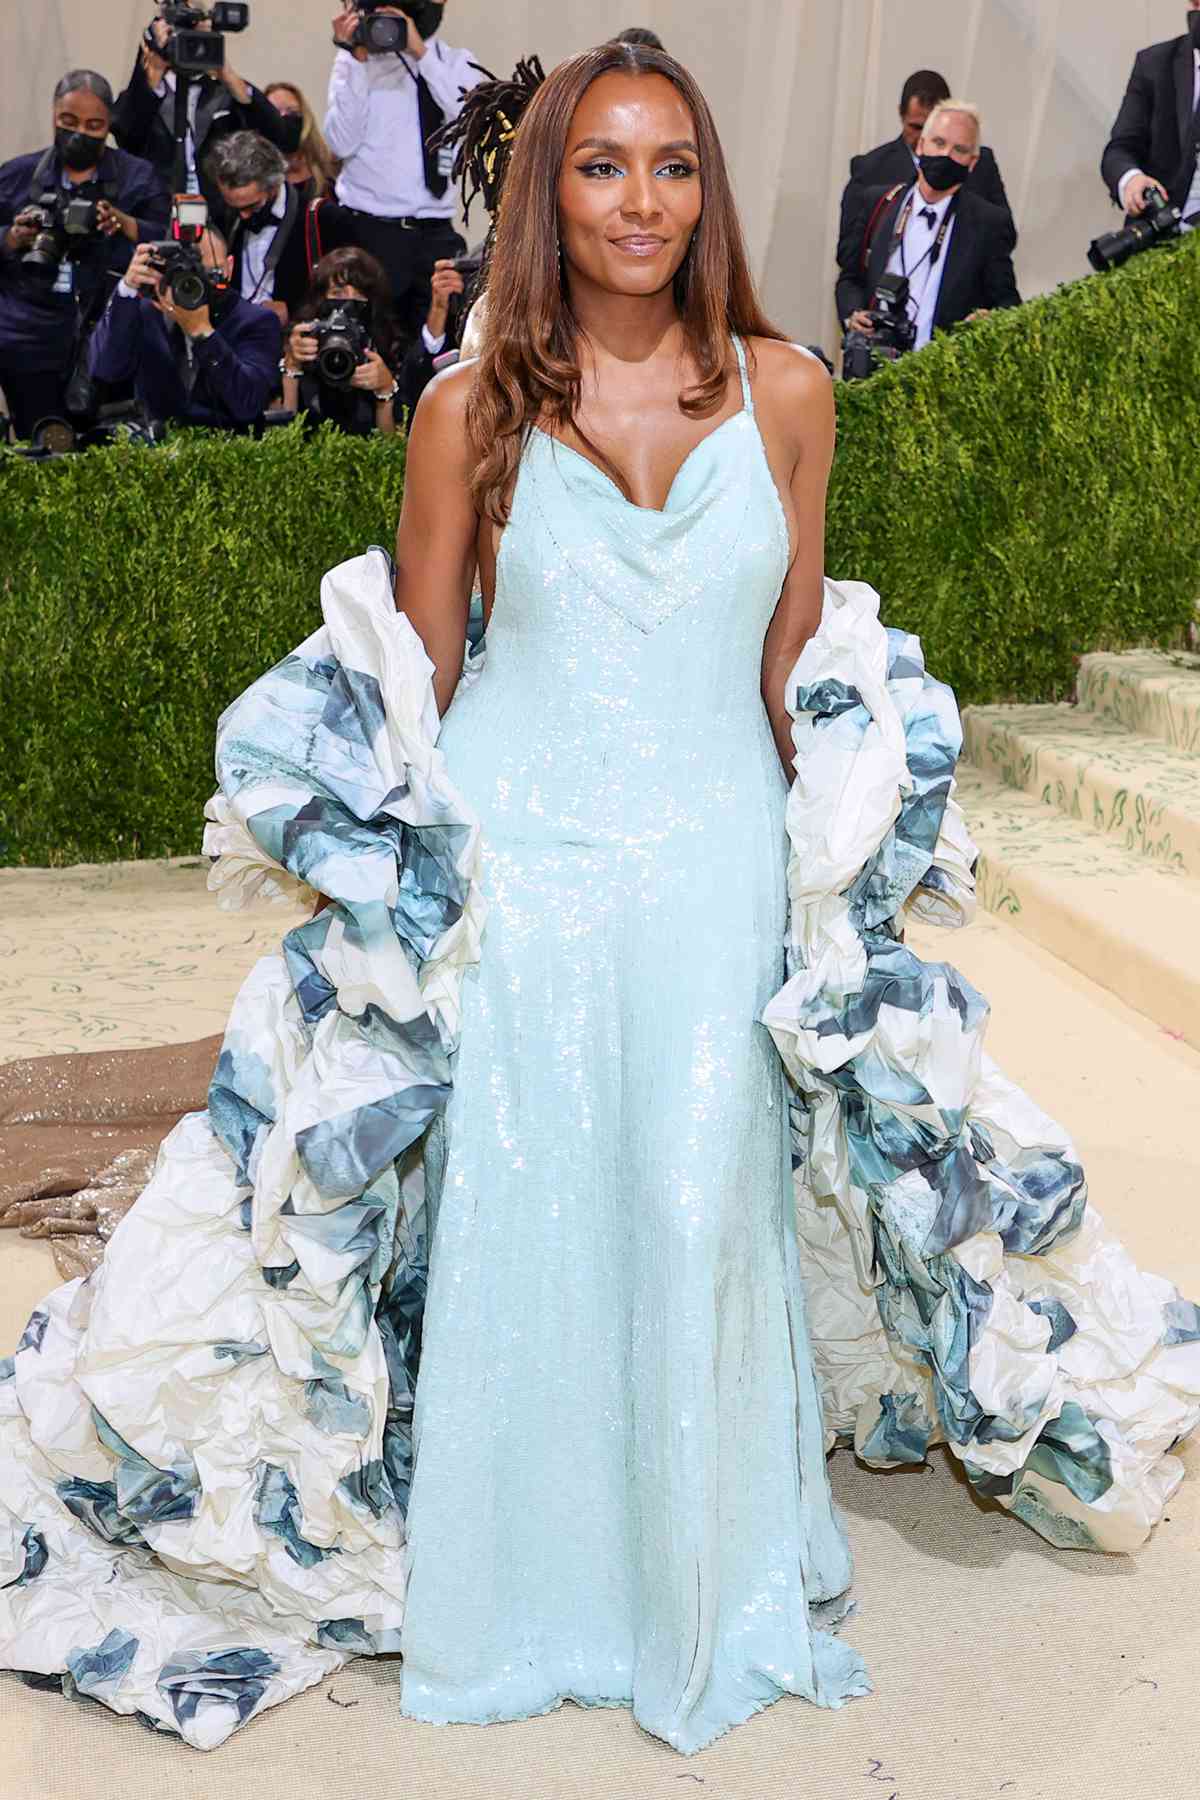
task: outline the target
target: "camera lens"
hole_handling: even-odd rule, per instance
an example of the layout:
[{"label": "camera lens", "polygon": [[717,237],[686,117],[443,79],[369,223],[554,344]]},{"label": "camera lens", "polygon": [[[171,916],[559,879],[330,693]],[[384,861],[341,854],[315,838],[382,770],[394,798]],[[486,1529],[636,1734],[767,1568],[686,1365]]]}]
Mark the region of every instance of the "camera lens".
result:
[{"label": "camera lens", "polygon": [[344,341],[333,340],[324,345],[318,355],[317,362],[320,379],[330,386],[346,386],[351,383],[358,361],[354,349]]},{"label": "camera lens", "polygon": [[207,298],[207,285],[204,275],[194,270],[185,269],[176,272],[169,282],[170,291],[176,305],[188,311],[193,311],[204,305]]},{"label": "camera lens", "polygon": [[380,14],[368,16],[361,26],[363,42],[368,51],[374,53],[390,53],[403,51],[407,46],[407,20],[392,15]]}]

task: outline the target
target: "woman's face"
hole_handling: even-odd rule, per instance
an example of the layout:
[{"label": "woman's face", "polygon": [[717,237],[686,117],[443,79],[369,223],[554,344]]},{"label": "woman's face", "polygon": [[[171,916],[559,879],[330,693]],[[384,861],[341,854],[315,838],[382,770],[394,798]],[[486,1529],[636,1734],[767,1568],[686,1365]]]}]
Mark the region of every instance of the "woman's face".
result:
[{"label": "woman's face", "polygon": [[657,293],[669,285],[684,260],[702,210],[703,195],[695,124],[689,108],[672,82],[658,74],[634,76],[614,70],[596,79],[580,103],[570,125],[558,192],[560,239],[568,268],[607,292],[634,295]]},{"label": "woman's face", "polygon": [[369,304],[368,297],[354,285],[343,282],[334,282],[327,289],[325,295],[326,299],[337,301],[358,301]]},{"label": "woman's face", "polygon": [[275,87],[265,91],[265,96],[282,116],[293,116],[302,117],[302,108],[296,95],[287,87]]}]

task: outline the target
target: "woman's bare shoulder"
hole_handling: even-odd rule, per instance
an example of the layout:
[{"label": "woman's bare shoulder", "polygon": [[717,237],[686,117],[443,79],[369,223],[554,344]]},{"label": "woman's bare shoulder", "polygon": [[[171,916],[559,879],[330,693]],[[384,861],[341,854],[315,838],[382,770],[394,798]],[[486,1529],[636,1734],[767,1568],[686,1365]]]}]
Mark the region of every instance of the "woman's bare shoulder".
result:
[{"label": "woman's bare shoulder", "polygon": [[477,366],[476,359],[458,363],[438,373],[423,392],[413,413],[409,432],[410,442],[420,456],[440,456],[453,467],[464,463],[468,454],[467,405]]},{"label": "woman's bare shoulder", "polygon": [[800,400],[824,393],[831,387],[831,378],[826,367],[815,354],[799,344],[775,339],[752,337],[746,340],[753,355],[756,390],[763,383],[787,399]]},{"label": "woman's bare shoulder", "polygon": [[752,383],[755,406],[761,426],[784,457],[807,455],[832,442],[836,430],[833,385],[829,372],[821,360],[798,344],[754,337],[748,341],[753,355]]},{"label": "woman's bare shoulder", "polygon": [[413,415],[414,424],[419,420],[429,431],[464,428],[468,396],[474,383],[477,358],[458,362],[435,375],[422,394]]}]

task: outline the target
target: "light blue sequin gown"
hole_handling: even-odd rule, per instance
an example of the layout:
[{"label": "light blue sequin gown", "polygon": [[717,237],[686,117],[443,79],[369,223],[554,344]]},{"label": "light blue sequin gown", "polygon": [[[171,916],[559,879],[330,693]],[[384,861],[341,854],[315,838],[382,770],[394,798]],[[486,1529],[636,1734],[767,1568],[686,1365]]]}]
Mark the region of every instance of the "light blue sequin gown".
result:
[{"label": "light blue sequin gown", "polygon": [[753,413],[740,343],[744,406],[689,455],[661,512],[633,506],[592,462],[538,431],[527,446],[501,547],[484,674],[454,700],[439,737],[451,776],[481,816],[488,916],[479,968],[468,982],[453,1098],[428,1147],[433,1242],[415,1418],[401,1709],[419,1720],[484,1722],[544,1712],[562,1703],[630,1704],[641,1726],[689,1753],[787,1692],[834,1706],[868,1688],[860,1658],[828,1630],[845,1609],[851,1556],[831,1503],[798,1265],[783,1067],[759,1016],[784,979],[786,785],[759,691],[762,644],[787,569],[787,527]]}]

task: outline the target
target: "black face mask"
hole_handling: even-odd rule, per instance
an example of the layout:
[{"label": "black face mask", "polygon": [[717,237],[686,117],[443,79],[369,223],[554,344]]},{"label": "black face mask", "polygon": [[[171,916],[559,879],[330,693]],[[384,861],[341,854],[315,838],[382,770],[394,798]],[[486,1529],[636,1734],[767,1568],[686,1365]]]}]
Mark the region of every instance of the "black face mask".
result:
[{"label": "black face mask", "polygon": [[435,0],[408,0],[401,8],[411,20],[418,34],[424,39],[428,39],[438,31],[441,25],[444,11],[444,3],[435,3]]},{"label": "black face mask", "polygon": [[106,149],[105,139],[65,128],[56,128],[54,137],[55,147],[61,162],[66,169],[76,172],[82,172],[97,167]]},{"label": "black face mask", "polygon": [[969,172],[964,166],[948,155],[922,154],[919,159],[921,172],[929,186],[936,192],[944,193],[961,185],[966,179]]},{"label": "black face mask", "polygon": [[281,113],[276,140],[279,148],[286,154],[294,154],[299,150],[303,132],[303,117],[298,113]]},{"label": "black face mask", "polygon": [[1187,21],[1188,30],[1193,46],[1200,51],[1200,11],[1194,10],[1189,10]]}]

